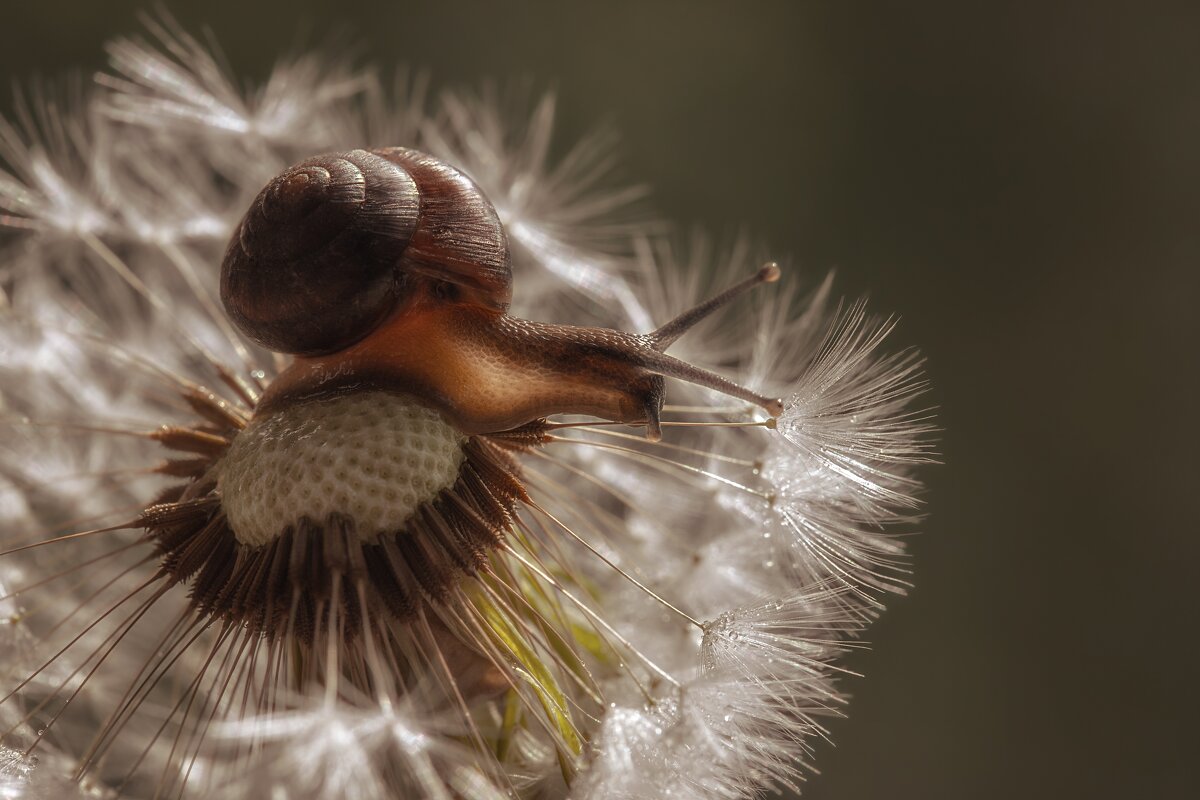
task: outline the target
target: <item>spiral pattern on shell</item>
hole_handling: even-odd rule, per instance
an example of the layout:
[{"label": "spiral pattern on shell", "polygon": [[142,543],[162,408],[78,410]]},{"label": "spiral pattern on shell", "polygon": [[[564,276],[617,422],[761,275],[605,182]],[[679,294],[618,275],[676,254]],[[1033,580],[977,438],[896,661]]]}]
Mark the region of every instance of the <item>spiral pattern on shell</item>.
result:
[{"label": "spiral pattern on shell", "polygon": [[272,180],[258,195],[232,237],[222,265],[221,296],[229,315],[242,332],[261,345],[278,352],[306,355],[334,351],[363,337],[386,316],[405,287],[398,265],[420,218],[419,190],[410,174],[400,166],[371,152],[357,150],[311,158],[294,166]]}]

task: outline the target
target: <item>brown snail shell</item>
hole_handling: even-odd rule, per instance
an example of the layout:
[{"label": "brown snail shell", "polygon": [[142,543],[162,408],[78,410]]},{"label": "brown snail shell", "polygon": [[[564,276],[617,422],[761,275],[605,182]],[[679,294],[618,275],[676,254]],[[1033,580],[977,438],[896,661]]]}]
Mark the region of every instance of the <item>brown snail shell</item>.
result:
[{"label": "brown snail shell", "polygon": [[454,300],[497,312],[506,310],[511,298],[511,270],[506,237],[494,209],[472,181],[456,169],[416,151],[400,148],[326,154],[303,161],[273,179],[258,195],[232,237],[222,264],[221,298],[235,326],[255,342],[277,352],[309,356],[339,351],[365,337],[405,300],[435,285]]}]

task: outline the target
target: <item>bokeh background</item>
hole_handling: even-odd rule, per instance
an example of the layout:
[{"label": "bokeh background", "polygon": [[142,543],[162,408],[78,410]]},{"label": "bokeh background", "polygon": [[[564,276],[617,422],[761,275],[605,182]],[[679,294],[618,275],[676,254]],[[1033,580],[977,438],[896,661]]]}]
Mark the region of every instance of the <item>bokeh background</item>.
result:
[{"label": "bokeh background", "polygon": [[[208,25],[238,73],[261,78],[280,52],[340,30],[359,42],[364,59],[427,69],[440,87],[515,79],[559,91],[562,144],[606,123],[622,132],[626,175],[654,187],[653,202],[666,216],[725,235],[747,229],[813,279],[833,267],[845,295],[871,294],[874,309],[903,316],[898,340],[924,349],[944,430],[944,467],[929,471],[929,522],[912,542],[916,587],[869,633],[874,648],[857,656],[850,718],[830,724],[836,747],[822,742],[806,798],[1195,797],[1200,718],[1196,664],[1200,459],[1196,401],[1200,248],[1200,4],[1010,3],[988,8],[954,2],[800,3],[597,3],[592,5],[328,0],[166,4],[193,33]],[[18,81],[103,66],[103,41],[136,30],[140,1],[5,0],[0,7],[0,76]]]}]

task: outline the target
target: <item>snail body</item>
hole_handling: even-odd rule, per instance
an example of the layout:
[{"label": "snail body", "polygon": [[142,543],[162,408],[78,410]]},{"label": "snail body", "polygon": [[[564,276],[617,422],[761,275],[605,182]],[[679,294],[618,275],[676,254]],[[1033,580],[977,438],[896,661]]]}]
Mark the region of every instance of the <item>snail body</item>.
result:
[{"label": "snail body", "polygon": [[231,239],[222,267],[221,297],[232,320],[247,337],[269,349],[296,357],[271,385],[258,408],[262,413],[300,399],[351,390],[380,389],[408,393],[436,409],[465,434],[502,432],[557,413],[585,414],[616,422],[647,425],[648,436],[657,437],[664,375],[684,379],[750,401],[777,415],[780,404],[663,353],[682,332],[747,287],[777,278],[775,266],[650,334],[524,321],[506,314],[512,297],[512,270],[507,238],[494,207],[468,176],[426,154],[401,147],[320,155],[288,169],[263,189]]},{"label": "snail body", "polygon": [[322,356],[299,358],[274,381],[259,407],[267,411],[277,404],[325,393],[369,387],[387,388],[421,397],[436,407],[462,431],[471,434],[506,431],[553,413],[583,414],[621,422],[641,422],[658,413],[661,403],[661,379],[627,362],[621,357],[640,348],[635,336],[615,331],[538,323],[470,308],[430,305],[407,305],[374,334],[340,352]]}]

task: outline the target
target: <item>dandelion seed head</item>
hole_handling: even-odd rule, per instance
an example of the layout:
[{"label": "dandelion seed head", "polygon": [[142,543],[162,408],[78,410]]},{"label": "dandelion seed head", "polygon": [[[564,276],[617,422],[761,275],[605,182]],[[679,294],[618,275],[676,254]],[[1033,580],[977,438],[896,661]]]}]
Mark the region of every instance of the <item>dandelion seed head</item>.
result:
[{"label": "dandelion seed head", "polygon": [[[612,137],[601,133],[552,157],[554,98],[495,88],[431,92],[426,77],[400,72],[392,82],[338,54],[305,53],[280,62],[261,87],[246,89],[215,50],[164,18],[148,18],[145,34],[112,42],[109,68],[87,89],[35,92],[0,134],[0,428],[0,795],[27,798],[87,796],[298,798],[741,798],[801,784],[826,717],[843,713],[841,658],[906,577],[901,543],[890,532],[919,518],[919,470],[933,458],[919,356],[889,349],[895,323],[872,318],[860,303],[833,309],[830,279],[810,283],[762,266],[770,254],[743,236],[722,247],[700,233],[680,242],[648,214],[644,189],[619,180]],[[218,276],[227,243],[266,183],[290,165],[363,147],[409,147],[393,159],[431,159],[494,207],[513,303],[479,307],[463,261],[404,261],[409,304],[372,318],[364,339],[298,357],[269,352],[223,311]],[[457,247],[458,228],[435,232]]]}]

